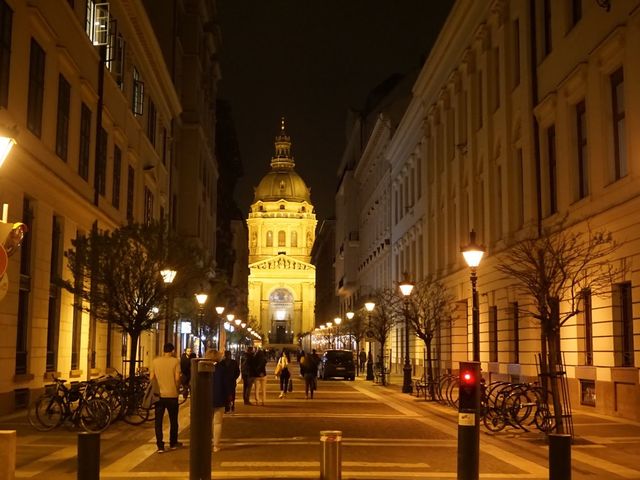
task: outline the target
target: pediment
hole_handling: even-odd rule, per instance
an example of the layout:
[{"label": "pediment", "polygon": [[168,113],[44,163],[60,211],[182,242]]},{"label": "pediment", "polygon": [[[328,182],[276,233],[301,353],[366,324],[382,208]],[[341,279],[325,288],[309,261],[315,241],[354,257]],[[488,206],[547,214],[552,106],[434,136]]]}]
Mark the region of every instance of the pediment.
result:
[{"label": "pediment", "polygon": [[315,270],[315,266],[309,263],[304,262],[287,255],[279,255],[263,260],[259,261],[249,265],[249,269],[268,270]]}]

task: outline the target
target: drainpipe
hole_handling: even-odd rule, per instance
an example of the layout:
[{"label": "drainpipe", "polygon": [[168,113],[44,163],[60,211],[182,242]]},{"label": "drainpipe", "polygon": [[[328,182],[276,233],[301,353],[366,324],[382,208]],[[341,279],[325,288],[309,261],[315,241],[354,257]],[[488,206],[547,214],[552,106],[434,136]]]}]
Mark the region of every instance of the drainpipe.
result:
[{"label": "drainpipe", "polygon": [[[533,148],[535,165],[536,185],[536,209],[537,231],[539,237],[542,232],[542,201],[541,178],[541,164],[539,134],[539,125],[536,117],[532,111],[533,131]],[[531,37],[530,48],[531,88],[531,92],[533,107],[537,106],[539,100],[537,70],[537,46],[536,23],[536,0],[530,0],[529,4],[530,8],[530,33]]]}]

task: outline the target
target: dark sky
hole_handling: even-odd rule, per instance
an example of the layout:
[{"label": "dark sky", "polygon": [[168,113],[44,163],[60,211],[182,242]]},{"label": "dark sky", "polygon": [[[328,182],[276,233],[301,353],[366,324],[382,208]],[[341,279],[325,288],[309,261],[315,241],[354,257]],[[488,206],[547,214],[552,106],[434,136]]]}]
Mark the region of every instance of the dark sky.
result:
[{"label": "dark sky", "polygon": [[246,214],[253,199],[253,189],[268,170],[280,117],[285,116],[298,172],[311,188],[311,196],[319,220],[333,216],[337,169],[345,145],[346,115],[348,108],[361,109],[369,91],[391,74],[405,72],[419,65],[421,56],[429,50],[453,2],[449,0],[217,0],[222,39],[220,96],[230,102],[245,173],[238,186],[236,197],[242,212]]}]

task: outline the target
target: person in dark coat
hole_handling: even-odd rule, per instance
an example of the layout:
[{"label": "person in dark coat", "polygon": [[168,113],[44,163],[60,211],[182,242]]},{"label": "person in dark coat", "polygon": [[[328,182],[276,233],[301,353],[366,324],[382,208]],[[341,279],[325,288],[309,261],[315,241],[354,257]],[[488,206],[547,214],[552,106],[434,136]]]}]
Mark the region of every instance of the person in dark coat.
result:
[{"label": "person in dark coat", "polygon": [[313,399],[314,390],[316,389],[316,381],[320,360],[314,348],[311,353],[305,355],[304,359],[301,363],[301,373],[303,374],[305,383],[305,399]]},{"label": "person in dark coat", "polygon": [[180,357],[181,382],[186,388],[183,389],[183,394],[186,398],[188,395],[188,388],[190,384],[191,370],[191,359],[196,358],[196,354],[192,352],[192,348],[187,347]]},{"label": "person in dark coat", "polygon": [[227,382],[228,392],[229,396],[227,404],[225,407],[225,413],[234,412],[235,408],[236,384],[240,371],[238,362],[231,357],[231,352],[227,350],[224,354],[224,360],[223,360]]},{"label": "person in dark coat", "polygon": [[251,369],[251,365],[253,362],[253,347],[249,346],[244,354],[241,359],[240,367],[243,385],[243,401],[245,405],[251,405],[250,400],[250,396],[252,384]]},{"label": "person in dark coat", "polygon": [[222,425],[225,408],[229,401],[228,375],[222,353],[216,350],[207,350],[206,358],[214,362],[214,368],[212,388],[213,424],[212,433],[213,431],[213,452],[219,452],[220,446],[222,431]]}]

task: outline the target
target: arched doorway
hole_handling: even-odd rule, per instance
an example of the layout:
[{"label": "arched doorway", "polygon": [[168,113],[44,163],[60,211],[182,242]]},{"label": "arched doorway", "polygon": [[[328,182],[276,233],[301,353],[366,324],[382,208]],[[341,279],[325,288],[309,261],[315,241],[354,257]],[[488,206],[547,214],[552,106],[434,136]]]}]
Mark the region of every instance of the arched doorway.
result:
[{"label": "arched doorway", "polygon": [[292,329],[294,312],[294,297],[290,290],[283,288],[278,288],[271,293],[269,297],[269,310],[270,326],[269,342],[279,344],[291,344],[293,341],[293,333]]}]

